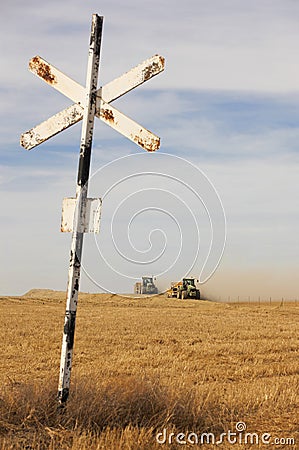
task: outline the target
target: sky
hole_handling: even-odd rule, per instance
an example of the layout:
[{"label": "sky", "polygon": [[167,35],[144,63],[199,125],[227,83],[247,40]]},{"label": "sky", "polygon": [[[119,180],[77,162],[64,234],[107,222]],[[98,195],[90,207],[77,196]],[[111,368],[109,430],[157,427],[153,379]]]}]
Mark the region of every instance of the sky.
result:
[{"label": "sky", "polygon": [[150,155],[96,118],[91,173],[90,196],[103,198],[101,229],[99,236],[85,235],[81,291],[131,292],[135,281],[142,275],[156,274],[158,286],[163,289],[184,275],[193,275],[202,282],[201,291],[208,297],[218,299],[299,298],[297,279],[299,252],[298,222],[299,116],[299,27],[299,3],[292,0],[222,0],[153,1],[149,2],[103,0],[50,2],[12,0],[1,5],[0,25],[1,93],[0,114],[1,276],[0,295],[20,295],[33,288],[66,289],[71,235],[60,232],[62,198],[74,196],[81,127],[77,124],[29,152],[20,147],[19,140],[21,134],[72,103],[28,71],[28,61],[37,54],[81,84],[85,82],[91,16],[94,12],[104,17],[99,85],[103,85],[155,54],[163,55],[166,60],[165,71],[115,102],[114,106],[161,137],[161,149]]}]

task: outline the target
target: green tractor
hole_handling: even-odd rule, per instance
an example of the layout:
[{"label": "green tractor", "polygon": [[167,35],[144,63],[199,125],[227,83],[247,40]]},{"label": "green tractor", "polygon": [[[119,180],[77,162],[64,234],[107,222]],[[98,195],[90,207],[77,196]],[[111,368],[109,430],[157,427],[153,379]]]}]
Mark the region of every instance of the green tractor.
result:
[{"label": "green tractor", "polygon": [[200,291],[196,288],[195,281],[197,281],[193,278],[183,278],[182,283],[178,285],[177,290],[177,298],[180,299],[188,299],[186,298],[193,299],[200,299]]},{"label": "green tractor", "polygon": [[154,277],[147,276],[143,276],[145,277],[142,277],[142,282],[139,282],[135,283],[134,289],[134,293],[137,294],[146,294],[153,295],[158,294],[158,288],[155,286],[154,281]]}]

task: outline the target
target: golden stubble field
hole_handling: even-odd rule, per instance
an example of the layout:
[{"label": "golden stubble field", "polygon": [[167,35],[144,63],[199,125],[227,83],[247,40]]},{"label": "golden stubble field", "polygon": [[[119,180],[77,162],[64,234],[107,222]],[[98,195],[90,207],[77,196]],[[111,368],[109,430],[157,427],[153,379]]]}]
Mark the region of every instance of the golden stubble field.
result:
[{"label": "golden stubble field", "polygon": [[[93,450],[191,448],[214,449],[299,448],[298,406],[299,402],[298,320],[299,306],[293,303],[251,304],[223,304],[206,301],[177,300],[160,297],[136,299],[103,294],[81,294],[78,307],[70,400],[63,411],[57,409],[56,397],[65,306],[65,293],[35,290],[22,297],[0,297],[0,449],[55,449]],[[238,443],[224,440],[220,445],[213,444],[212,435],[201,437],[202,433],[213,433],[216,442],[222,433],[235,432],[238,421],[246,423],[246,431],[237,435]],[[246,432],[258,435],[259,444],[255,439],[253,444],[244,442]],[[265,438],[269,444],[261,442],[261,437],[265,432],[272,436]],[[166,444],[156,442],[157,432],[161,442],[166,438]],[[177,439],[187,444],[175,442],[179,433],[185,433]]]}]

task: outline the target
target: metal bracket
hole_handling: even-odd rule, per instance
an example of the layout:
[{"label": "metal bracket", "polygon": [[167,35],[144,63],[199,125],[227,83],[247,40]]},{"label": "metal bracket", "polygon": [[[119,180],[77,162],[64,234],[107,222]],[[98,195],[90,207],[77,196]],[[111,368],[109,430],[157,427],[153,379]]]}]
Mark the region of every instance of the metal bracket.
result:
[{"label": "metal bracket", "polygon": [[85,217],[80,218],[81,223],[78,223],[77,227],[74,226],[75,214],[76,209],[77,205],[77,198],[64,198],[63,201],[61,223],[61,232],[73,232],[75,228],[78,232],[85,233],[99,233],[102,201],[101,198],[86,198],[86,213]]}]

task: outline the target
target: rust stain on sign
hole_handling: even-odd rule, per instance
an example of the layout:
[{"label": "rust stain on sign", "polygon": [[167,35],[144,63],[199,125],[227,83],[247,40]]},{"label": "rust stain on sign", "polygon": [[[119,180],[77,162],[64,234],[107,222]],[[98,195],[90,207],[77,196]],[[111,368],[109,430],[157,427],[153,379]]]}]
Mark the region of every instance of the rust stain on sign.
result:
[{"label": "rust stain on sign", "polygon": [[113,113],[111,109],[101,109],[100,112],[100,116],[104,118],[106,120],[112,122],[114,122],[114,117]]},{"label": "rust stain on sign", "polygon": [[143,138],[139,135],[137,135],[133,137],[133,141],[146,150],[150,152],[156,151],[160,146],[160,138],[158,137],[153,138],[149,139]]},{"label": "rust stain on sign", "polygon": [[51,72],[51,67],[47,64],[41,60],[40,56],[35,56],[30,60],[29,65],[30,70],[50,84],[56,84],[57,82],[55,75]]},{"label": "rust stain on sign", "polygon": [[37,132],[36,134],[34,128],[22,134],[20,140],[20,145],[27,150],[32,148],[31,143],[33,140],[35,143],[35,145],[38,145],[43,142],[43,140]]},{"label": "rust stain on sign", "polygon": [[150,65],[144,69],[143,74],[144,81],[146,81],[150,79],[153,76],[159,73],[160,73],[160,71],[164,69],[165,62],[165,58],[161,56],[159,58],[159,62],[155,62],[155,61]]}]

